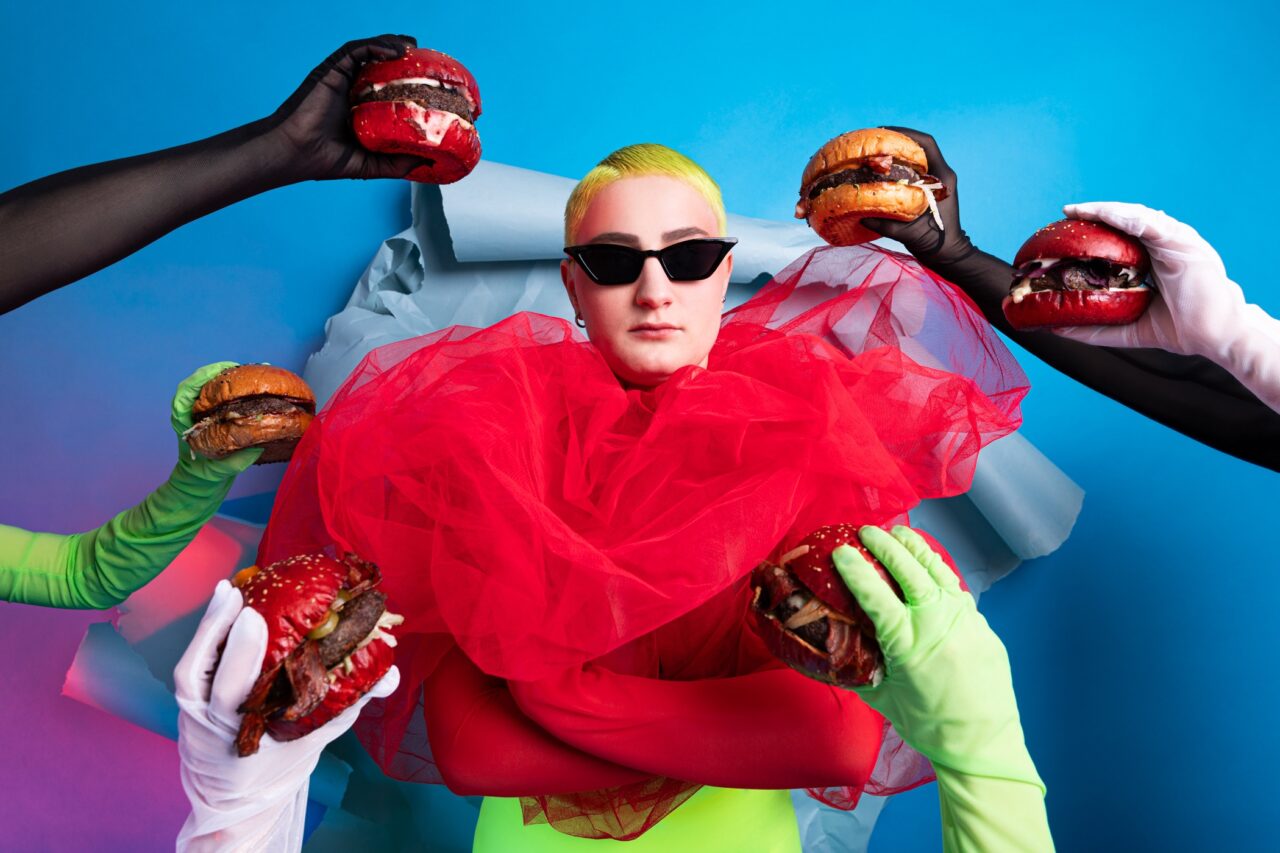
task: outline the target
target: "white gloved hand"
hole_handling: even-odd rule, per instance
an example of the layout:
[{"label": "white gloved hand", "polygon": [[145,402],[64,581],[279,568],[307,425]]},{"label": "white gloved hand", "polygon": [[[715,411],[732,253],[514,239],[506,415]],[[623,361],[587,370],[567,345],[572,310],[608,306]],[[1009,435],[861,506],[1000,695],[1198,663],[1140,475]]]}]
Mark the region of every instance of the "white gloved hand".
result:
[{"label": "white gloved hand", "polygon": [[1148,310],[1135,323],[1119,326],[1084,326],[1053,329],[1058,335],[1091,344],[1114,347],[1154,347],[1181,354],[1202,356],[1225,368],[1273,409],[1280,411],[1280,323],[1254,304],[1247,303],[1241,287],[1229,279],[1220,256],[1192,227],[1143,205],[1117,202],[1094,202],[1064,206],[1067,217],[1103,222],[1139,239],[1149,251],[1157,293]]},{"label": "white gloved hand", "polygon": [[[267,643],[267,624],[257,612],[244,606],[240,590],[221,580],[190,644],[175,669],[175,692],[180,711],[178,744],[182,783],[193,808],[177,839],[178,851],[230,850],[289,851],[301,849],[309,779],[325,746],[349,729],[369,699],[386,697],[398,687],[399,673],[394,666],[359,702],[317,730],[297,740],[280,743],[265,734],[256,755],[240,758],[234,744],[241,718],[236,709],[247,696],[260,671]],[[225,637],[226,643],[219,662],[217,649]]]}]

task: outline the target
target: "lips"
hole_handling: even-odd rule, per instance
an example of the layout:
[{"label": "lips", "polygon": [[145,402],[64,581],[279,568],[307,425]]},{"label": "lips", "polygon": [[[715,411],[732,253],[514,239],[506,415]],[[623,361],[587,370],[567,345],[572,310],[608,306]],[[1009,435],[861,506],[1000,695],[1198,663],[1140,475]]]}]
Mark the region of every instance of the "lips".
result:
[{"label": "lips", "polygon": [[633,327],[628,331],[637,332],[651,332],[674,331],[680,331],[682,328],[675,325],[662,323],[645,323]]}]

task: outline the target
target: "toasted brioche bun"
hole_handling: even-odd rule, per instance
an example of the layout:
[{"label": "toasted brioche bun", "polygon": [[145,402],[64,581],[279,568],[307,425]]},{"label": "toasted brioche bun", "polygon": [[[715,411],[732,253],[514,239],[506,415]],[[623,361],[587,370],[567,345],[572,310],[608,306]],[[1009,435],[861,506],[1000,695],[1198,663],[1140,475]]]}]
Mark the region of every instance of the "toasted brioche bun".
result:
[{"label": "toasted brioche bun", "polygon": [[843,184],[827,190],[809,202],[808,223],[823,240],[832,245],[839,246],[855,245],[877,239],[881,236],[859,224],[864,217],[876,217],[911,222],[929,209],[925,192],[917,187],[887,182],[858,184]]},{"label": "toasted brioche bun", "polygon": [[802,190],[806,190],[818,179],[841,169],[854,168],[869,156],[890,155],[923,174],[928,172],[928,164],[924,150],[911,138],[901,133],[883,128],[872,128],[847,132],[828,141],[812,156],[804,171],[801,182]]},{"label": "toasted brioche bun", "polygon": [[315,398],[311,389],[301,377],[283,368],[264,364],[245,364],[225,370],[206,382],[192,406],[192,420],[198,421],[220,406],[239,399],[264,396],[282,397],[301,404],[307,404],[314,410]]},{"label": "toasted brioche bun", "polygon": [[266,464],[288,461],[306,429],[314,418],[312,414],[301,410],[284,414],[271,413],[255,416],[251,419],[228,420],[212,423],[188,437],[188,444],[195,452],[212,459],[221,459],[243,449],[259,447],[264,451],[254,464]]},{"label": "toasted brioche bun", "polygon": [[810,190],[814,183],[833,173],[862,166],[868,157],[889,155],[923,175],[929,170],[925,151],[907,135],[882,128],[871,128],[844,133],[827,142],[811,158],[803,174],[801,184],[801,207],[806,210],[808,223],[824,241],[836,246],[853,245],[877,239],[880,235],[860,225],[861,219],[869,217],[909,221],[916,219],[928,209],[927,195],[923,189],[890,181],[843,184],[824,190],[815,198],[809,199]]}]

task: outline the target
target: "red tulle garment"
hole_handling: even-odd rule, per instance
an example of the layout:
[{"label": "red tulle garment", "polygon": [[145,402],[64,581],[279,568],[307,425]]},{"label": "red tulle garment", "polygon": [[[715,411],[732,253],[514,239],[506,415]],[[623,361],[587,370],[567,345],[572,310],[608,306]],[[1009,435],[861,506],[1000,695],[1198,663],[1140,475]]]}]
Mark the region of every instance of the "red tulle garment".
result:
[{"label": "red tulle garment", "polygon": [[1016,429],[1027,381],[1015,361],[968,299],[903,256],[870,247],[816,249],[789,266],[747,303],[727,314],[706,368],[686,367],[652,390],[624,389],[596,349],[563,320],[522,313],[483,330],[457,327],[377,349],[366,358],[310,426],[283,481],[258,559],[267,562],[323,547],[353,551],[381,566],[390,606],[407,619],[398,631],[402,688],[365,715],[357,729],[375,757],[393,777],[449,783],[464,792],[526,797],[526,820],[543,819],[576,836],[630,838],[649,828],[702,785],[807,789],[828,803],[850,809],[861,791],[891,793],[927,779],[928,763],[886,733],[884,721],[852,694],[812,682],[772,660],[745,624],[747,574],[826,523],[898,523],[921,501],[967,490],[981,446]]}]

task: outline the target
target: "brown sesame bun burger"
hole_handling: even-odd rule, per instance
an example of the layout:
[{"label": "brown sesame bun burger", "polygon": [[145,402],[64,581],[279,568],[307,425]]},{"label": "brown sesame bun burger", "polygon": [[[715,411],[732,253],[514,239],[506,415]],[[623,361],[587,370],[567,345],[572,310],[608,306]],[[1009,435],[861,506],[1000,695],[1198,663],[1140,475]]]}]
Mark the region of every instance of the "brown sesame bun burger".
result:
[{"label": "brown sesame bun burger", "polygon": [[875,637],[874,626],[844,583],[830,558],[833,551],[844,543],[856,548],[902,599],[900,587],[881,563],[859,542],[857,525],[843,524],[818,528],[775,564],[765,562],[754,570],[751,579],[756,632],[772,653],[795,670],[820,681],[844,688],[878,683],[883,675],[883,656]]},{"label": "brown sesame bun burger", "polygon": [[269,636],[261,673],[239,710],[244,715],[236,741],[238,753],[243,757],[256,753],[264,731],[281,742],[303,737],[353,705],[387,673],[394,661],[395,638],[388,631],[403,620],[385,609],[385,596],[375,588],[381,580],[377,567],[350,554],[336,560],[321,553],[292,557],[258,570],[254,567],[238,572],[233,582],[244,596],[245,605],[257,611],[265,620]]},{"label": "brown sesame bun burger", "polygon": [[216,375],[203,386],[192,406],[192,426],[183,436],[193,451],[209,458],[220,459],[242,449],[261,447],[264,451],[255,464],[287,461],[314,415],[316,403],[313,392],[302,378],[285,369],[265,364],[249,364],[230,368]]},{"label": "brown sesame bun burger", "polygon": [[411,48],[400,58],[364,65],[350,89],[352,127],[360,143],[370,151],[418,156],[428,161],[406,176],[412,181],[440,184],[453,183],[470,173],[480,159],[481,145],[474,123],[481,113],[480,94],[474,77],[461,63],[446,54],[429,49]]},{"label": "brown sesame bun burger", "polygon": [[1015,274],[1010,293],[1003,301],[1003,310],[1011,325],[1018,330],[1079,325],[1122,325],[1132,322],[1142,315],[1153,297],[1153,291],[1144,281],[1150,267],[1147,252],[1139,240],[1105,224],[1083,220],[1065,219],[1040,228],[1022,245],[1014,260]]},{"label": "brown sesame bun burger", "polygon": [[811,158],[802,177],[799,201],[795,212],[796,218],[804,219],[828,243],[839,246],[859,244],[876,239],[881,236],[861,225],[861,220],[868,217],[910,221],[931,210],[940,228],[942,224],[935,200],[947,197],[947,189],[938,179],[928,174],[928,163],[924,150],[911,137],[882,127],[846,132],[827,142]]}]

